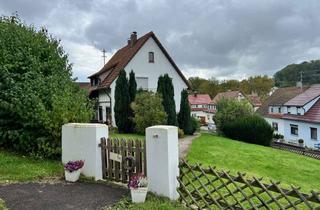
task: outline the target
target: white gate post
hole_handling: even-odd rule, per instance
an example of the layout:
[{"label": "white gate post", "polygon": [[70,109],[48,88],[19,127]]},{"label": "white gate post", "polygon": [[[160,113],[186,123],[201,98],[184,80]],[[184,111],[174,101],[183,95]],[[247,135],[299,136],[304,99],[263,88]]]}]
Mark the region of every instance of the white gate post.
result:
[{"label": "white gate post", "polygon": [[173,200],[177,200],[179,196],[177,190],[178,184],[177,177],[179,174],[179,170],[178,163],[179,165],[178,142],[178,131],[177,127],[173,126],[166,126],[160,125],[146,128],[146,148],[147,170],[147,174],[149,182],[149,191],[150,191],[159,195],[168,197]]},{"label": "white gate post", "polygon": [[102,180],[102,173],[101,147],[99,145],[102,137],[108,138],[108,127],[104,124],[100,124],[70,123],[62,126],[62,161],[64,164],[70,161],[80,160],[84,160],[84,166],[82,169],[82,175],[93,177],[97,180]]}]

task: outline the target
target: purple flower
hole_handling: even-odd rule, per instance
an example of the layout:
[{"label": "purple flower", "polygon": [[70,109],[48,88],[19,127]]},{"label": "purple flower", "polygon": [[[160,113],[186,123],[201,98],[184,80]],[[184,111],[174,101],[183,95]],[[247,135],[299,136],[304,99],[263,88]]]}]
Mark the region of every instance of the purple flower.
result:
[{"label": "purple flower", "polygon": [[131,176],[130,181],[129,179],[128,187],[131,188],[135,189],[141,187],[147,187],[148,184],[147,177],[146,177],[142,174],[139,174]]},{"label": "purple flower", "polygon": [[66,164],[64,166],[65,170],[66,170],[70,172],[72,172],[78,170],[82,168],[84,164],[84,161],[83,160],[79,160],[77,161],[70,161]]}]

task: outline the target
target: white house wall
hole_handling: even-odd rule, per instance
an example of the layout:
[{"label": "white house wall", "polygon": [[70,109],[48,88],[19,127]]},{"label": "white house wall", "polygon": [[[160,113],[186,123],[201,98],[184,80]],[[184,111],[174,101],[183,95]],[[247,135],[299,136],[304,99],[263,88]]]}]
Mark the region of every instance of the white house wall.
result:
[{"label": "white house wall", "polygon": [[284,135],[284,129],[285,131],[284,126],[284,121],[283,119],[267,118],[265,116],[265,120],[272,126],[272,124],[273,122],[278,123],[278,131],[274,131],[279,134]]},{"label": "white house wall", "polygon": [[[183,80],[174,68],[153,39],[154,38],[149,38],[139,51],[137,53],[127,65],[125,68],[127,75],[127,77],[132,69],[135,73],[135,77],[148,77],[148,89],[155,92],[157,88],[158,79],[160,75],[168,74],[172,79],[174,87],[174,95],[175,100],[176,110],[178,112],[180,108],[180,104],[181,92],[182,90],[187,88],[187,86]],[[115,81],[111,85],[112,108],[112,118],[113,126],[115,126],[114,111],[114,100],[115,96],[114,92],[115,88]],[[154,52],[154,63],[149,63],[148,56],[148,52]]]},{"label": "white house wall", "polygon": [[[305,146],[310,147],[314,147],[314,144],[319,143],[319,141],[320,133],[319,135],[320,129],[320,124],[309,123],[297,121],[288,120],[284,120],[284,139],[288,141],[297,142],[299,138],[300,139],[303,139],[304,141]],[[310,128],[310,127],[317,128],[317,129],[318,135],[317,133],[318,140],[315,140],[311,139]],[[292,135],[291,132],[290,124],[298,125],[298,135]]]}]

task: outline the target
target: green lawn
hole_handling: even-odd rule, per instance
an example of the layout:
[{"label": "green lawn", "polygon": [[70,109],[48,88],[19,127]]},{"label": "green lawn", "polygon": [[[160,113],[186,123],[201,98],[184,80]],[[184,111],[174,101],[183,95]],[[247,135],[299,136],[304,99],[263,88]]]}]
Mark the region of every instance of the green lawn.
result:
[{"label": "green lawn", "polygon": [[63,168],[62,164],[58,161],[42,160],[38,160],[30,158],[0,150],[0,183],[8,182],[23,181],[28,181],[35,180],[46,179],[54,177],[61,177],[63,174]]},{"label": "green lawn", "polygon": [[202,163],[204,166],[207,165],[215,166],[219,169],[229,170],[234,174],[237,172],[244,172],[249,176],[264,177],[265,183],[269,180],[281,181],[284,186],[292,185],[301,187],[303,191],[308,192],[312,189],[318,191],[320,190],[320,182],[319,178],[320,170],[320,160],[318,160],[288,152],[266,147],[237,141],[211,134],[203,134],[195,140],[194,140],[189,151],[187,158],[191,163]]},{"label": "green lawn", "polygon": [[128,197],[121,200],[115,205],[111,207],[106,208],[103,210],[124,210],[128,209],[133,210],[150,210],[154,209],[161,210],[187,210],[187,209],[177,202],[173,202],[166,198],[156,196],[151,193],[148,193],[145,203],[135,204],[132,203],[130,198]]},{"label": "green lawn", "polygon": [[111,138],[118,138],[123,139],[121,138],[128,139],[132,139],[136,140],[137,139],[142,140],[146,137],[145,136],[137,134],[122,134],[114,133],[110,133],[109,136]]}]

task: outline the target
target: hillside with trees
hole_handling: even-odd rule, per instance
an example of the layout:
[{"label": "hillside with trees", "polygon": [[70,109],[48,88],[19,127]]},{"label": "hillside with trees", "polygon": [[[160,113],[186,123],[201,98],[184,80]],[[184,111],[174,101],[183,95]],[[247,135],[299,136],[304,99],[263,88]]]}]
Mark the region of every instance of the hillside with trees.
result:
[{"label": "hillside with trees", "polygon": [[278,87],[284,87],[295,86],[297,82],[298,82],[302,79],[303,86],[304,85],[309,85],[313,84],[320,83],[320,60],[311,60],[313,61],[306,62],[306,61],[299,64],[291,64],[282,69],[276,73],[275,73],[274,77],[275,81],[275,85]]},{"label": "hillside with trees", "polygon": [[207,80],[203,78],[197,77],[193,77],[189,78],[193,90],[199,93],[207,93],[213,98],[216,94],[220,92],[224,92],[230,90],[239,90],[245,94],[250,94],[253,92],[257,93],[263,100],[267,97],[270,90],[274,85],[273,79],[267,76],[253,76],[255,77],[250,77],[241,81],[237,80],[228,80],[220,81],[213,78]]}]

